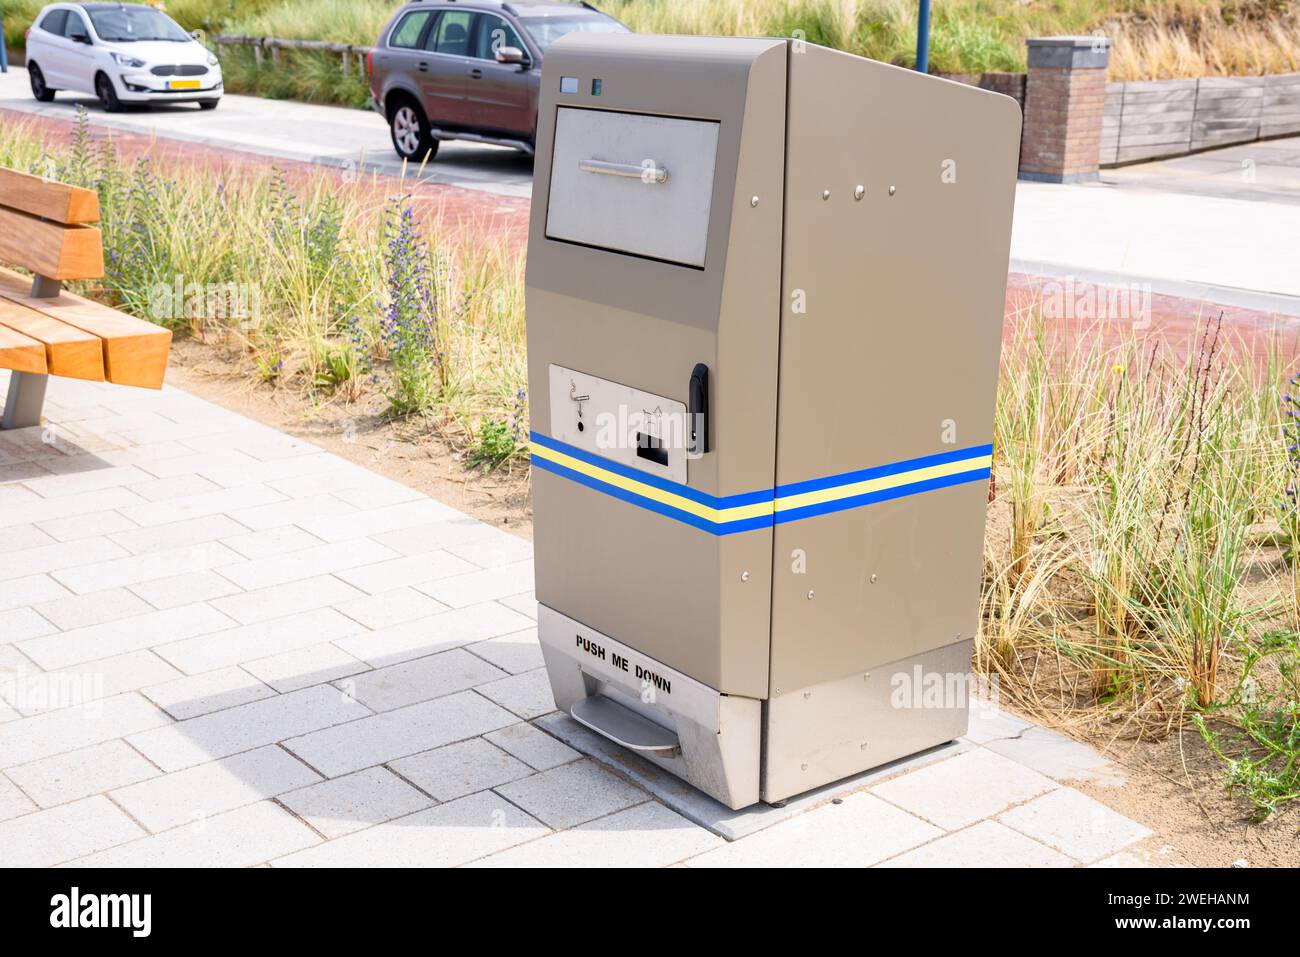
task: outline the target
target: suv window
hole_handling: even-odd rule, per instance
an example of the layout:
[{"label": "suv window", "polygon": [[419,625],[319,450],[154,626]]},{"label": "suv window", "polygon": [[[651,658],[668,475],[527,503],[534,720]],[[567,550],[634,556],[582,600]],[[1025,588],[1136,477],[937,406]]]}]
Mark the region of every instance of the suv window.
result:
[{"label": "suv window", "polygon": [[80,14],[73,11],[68,11],[64,33],[67,38],[72,39],[83,37],[88,40],[89,38],[89,32],[84,19]]},{"label": "suv window", "polygon": [[393,31],[390,37],[389,44],[393,47],[414,49],[418,47],[420,39],[423,34],[426,25],[433,14],[433,11],[414,11],[407,14]]},{"label": "suv window", "polygon": [[479,14],[472,56],[481,59],[494,60],[496,51],[503,47],[514,47],[526,52],[526,48],[520,40],[518,35],[511,25],[500,17],[493,14]]},{"label": "suv window", "polygon": [[67,10],[58,9],[50,12],[43,18],[40,24],[41,29],[55,35],[62,36],[64,32],[64,28],[67,17]]},{"label": "suv window", "polygon": [[435,28],[426,42],[426,48],[438,53],[462,56],[469,56],[469,35],[473,13],[464,11],[448,11],[442,12]]}]

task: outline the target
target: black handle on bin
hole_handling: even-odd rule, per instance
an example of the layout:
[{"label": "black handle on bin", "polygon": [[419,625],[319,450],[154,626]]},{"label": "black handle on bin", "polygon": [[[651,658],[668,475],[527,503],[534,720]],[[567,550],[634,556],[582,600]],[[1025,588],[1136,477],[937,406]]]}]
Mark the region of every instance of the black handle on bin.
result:
[{"label": "black handle on bin", "polygon": [[701,363],[695,366],[690,378],[688,397],[688,430],[689,439],[687,451],[699,455],[711,451],[708,430],[708,366]]}]

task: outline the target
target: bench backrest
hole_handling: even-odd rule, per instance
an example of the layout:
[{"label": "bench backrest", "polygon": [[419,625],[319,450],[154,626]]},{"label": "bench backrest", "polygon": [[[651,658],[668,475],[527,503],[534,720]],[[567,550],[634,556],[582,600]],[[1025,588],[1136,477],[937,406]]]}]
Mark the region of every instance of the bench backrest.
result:
[{"label": "bench backrest", "polygon": [[0,261],[21,266],[40,276],[59,281],[100,278],[104,273],[101,232],[92,224],[99,222],[100,210],[97,194],[93,191],[0,167]]}]

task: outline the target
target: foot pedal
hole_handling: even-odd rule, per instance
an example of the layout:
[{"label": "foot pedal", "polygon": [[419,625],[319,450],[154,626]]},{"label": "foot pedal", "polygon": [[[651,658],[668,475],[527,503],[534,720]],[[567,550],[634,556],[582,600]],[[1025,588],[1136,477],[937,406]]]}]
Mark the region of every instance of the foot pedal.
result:
[{"label": "foot pedal", "polygon": [[582,725],[616,743],[638,752],[651,752],[660,757],[672,757],[680,753],[680,745],[677,736],[667,729],[603,695],[594,695],[575,702],[570,710],[571,716]]}]

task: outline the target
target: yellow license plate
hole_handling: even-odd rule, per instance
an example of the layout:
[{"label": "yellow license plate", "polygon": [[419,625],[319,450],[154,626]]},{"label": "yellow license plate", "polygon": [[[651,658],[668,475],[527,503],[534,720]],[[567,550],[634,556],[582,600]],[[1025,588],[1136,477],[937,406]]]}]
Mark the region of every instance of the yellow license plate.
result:
[{"label": "yellow license plate", "polygon": [[168,81],[167,89],[171,90],[194,89],[200,88],[200,80],[174,80]]}]

